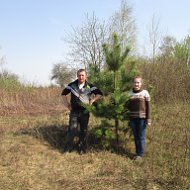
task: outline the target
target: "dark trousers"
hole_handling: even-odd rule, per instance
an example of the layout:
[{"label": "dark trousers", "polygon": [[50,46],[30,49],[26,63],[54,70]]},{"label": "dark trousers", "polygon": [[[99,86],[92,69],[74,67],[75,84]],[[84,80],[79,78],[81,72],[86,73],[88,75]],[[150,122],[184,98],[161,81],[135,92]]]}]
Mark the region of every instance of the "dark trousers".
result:
[{"label": "dark trousers", "polygon": [[73,141],[75,136],[76,136],[78,128],[78,126],[80,127],[79,138],[79,145],[82,149],[86,149],[87,147],[87,143],[86,139],[88,126],[89,118],[89,112],[88,112],[85,110],[71,110],[69,118],[69,125],[66,140],[66,144],[65,148],[67,151],[71,151],[73,148]]},{"label": "dark trousers", "polygon": [[133,118],[131,119],[130,120],[130,126],[132,129],[135,141],[136,153],[139,156],[143,156],[145,148],[145,136],[146,124],[146,120],[143,118]]}]

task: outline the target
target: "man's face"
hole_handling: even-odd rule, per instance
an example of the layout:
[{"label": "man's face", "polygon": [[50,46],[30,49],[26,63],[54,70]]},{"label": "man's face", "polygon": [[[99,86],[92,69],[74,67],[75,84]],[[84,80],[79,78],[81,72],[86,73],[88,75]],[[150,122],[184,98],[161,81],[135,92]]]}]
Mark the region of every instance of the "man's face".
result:
[{"label": "man's face", "polygon": [[86,78],[87,78],[86,73],[85,71],[81,71],[83,72],[78,72],[77,75],[78,81],[80,84],[85,82]]},{"label": "man's face", "polygon": [[142,81],[141,78],[135,78],[133,84],[133,88],[136,90],[140,90],[142,85]]}]

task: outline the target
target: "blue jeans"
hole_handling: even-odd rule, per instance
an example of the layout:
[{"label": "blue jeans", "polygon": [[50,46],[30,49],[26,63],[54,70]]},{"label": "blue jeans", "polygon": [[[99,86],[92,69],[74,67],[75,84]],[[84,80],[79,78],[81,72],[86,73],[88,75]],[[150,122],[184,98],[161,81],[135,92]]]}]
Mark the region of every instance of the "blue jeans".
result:
[{"label": "blue jeans", "polygon": [[83,111],[75,110],[71,110],[69,120],[69,125],[66,140],[66,144],[65,149],[71,151],[73,148],[73,142],[75,135],[76,137],[78,125],[80,127],[79,138],[79,144],[85,149],[87,145],[85,144],[87,143],[86,140],[87,131],[89,119],[89,112]]},{"label": "blue jeans", "polygon": [[132,130],[134,137],[136,150],[136,154],[139,156],[143,156],[145,148],[145,135],[146,123],[146,119],[144,118],[131,118],[130,121],[130,126]]}]

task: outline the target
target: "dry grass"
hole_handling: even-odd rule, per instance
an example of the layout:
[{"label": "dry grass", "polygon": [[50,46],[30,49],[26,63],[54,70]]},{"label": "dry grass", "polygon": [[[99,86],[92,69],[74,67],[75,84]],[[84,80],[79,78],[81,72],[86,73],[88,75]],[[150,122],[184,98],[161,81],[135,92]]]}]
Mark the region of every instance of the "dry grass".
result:
[{"label": "dry grass", "polygon": [[148,154],[148,158],[151,164],[150,167],[152,173],[162,180],[162,183],[168,183],[169,188],[171,184],[171,189],[175,187],[177,188],[181,187],[181,189],[188,189],[190,186],[190,130],[189,117],[190,119],[189,104],[180,103],[180,104],[169,105],[165,106],[160,106],[157,110],[157,117],[153,122],[153,128],[148,130],[148,141],[147,146]]},{"label": "dry grass", "polygon": [[1,155],[4,155],[0,165],[1,168],[0,173],[1,180],[0,184],[2,189],[21,189],[25,190],[32,189],[73,189],[136,189],[140,184],[150,188],[158,186],[151,180],[146,178],[146,185],[142,179],[143,171],[141,171],[139,166],[137,166],[128,158],[108,152],[92,152],[85,155],[81,156],[76,153],[72,153],[65,155],[62,154],[58,151],[44,144],[40,141],[29,136],[17,136],[11,137],[10,135],[3,138],[2,141],[3,146],[1,149]]},{"label": "dry grass", "polygon": [[[147,129],[146,153],[142,163],[135,162],[128,156],[134,153],[134,146],[133,139],[127,137],[127,142],[121,142],[124,149],[129,152],[119,154],[109,151],[102,150],[96,143],[90,130],[89,129],[89,152],[84,155],[79,155],[76,151],[69,154],[62,154],[62,149],[64,145],[68,121],[68,117],[62,104],[60,96],[61,88],[50,88],[12,89],[0,89],[0,189],[15,190],[58,190],[62,189],[73,190],[77,189],[90,190],[178,190],[190,190],[190,124],[189,120],[190,116],[189,95],[189,71],[184,70],[180,71],[169,67],[169,65],[148,65],[143,72],[143,78],[154,86],[154,94],[153,99],[155,103],[154,111],[153,126]],[[96,118],[91,117],[90,122],[90,129],[97,125],[98,122]],[[166,74],[170,69],[170,75]]]},{"label": "dry grass", "polygon": [[55,87],[44,88],[42,87],[37,88],[33,87],[20,87],[9,89],[2,88],[0,85],[0,116],[10,116],[27,114],[30,115],[34,115],[45,114],[45,113],[50,114],[56,113],[60,113],[65,110],[64,109],[61,98],[60,93],[61,95],[61,88]]},{"label": "dry grass", "polygon": [[[157,111],[159,117],[155,118],[152,128],[147,129],[147,140],[146,155],[142,163],[133,162],[126,154],[121,155],[107,151],[101,151],[97,149],[91,149],[86,155],[80,155],[76,152],[65,154],[61,153],[65,138],[68,116],[63,114],[60,115],[30,116],[1,119],[0,126],[1,131],[0,138],[0,185],[1,189],[18,190],[28,190],[57,189],[55,190],[66,189],[70,190],[73,189],[93,189],[97,190],[102,189],[108,190],[119,189],[125,190],[126,189],[132,190],[139,189],[153,190],[166,189],[188,189],[190,186],[189,169],[190,131],[189,123],[184,119],[190,116],[188,111],[189,106],[184,104],[174,105],[176,106],[159,107]],[[94,121],[91,117],[91,128]],[[187,113],[186,117],[182,116]],[[134,151],[133,147],[131,150]]]}]

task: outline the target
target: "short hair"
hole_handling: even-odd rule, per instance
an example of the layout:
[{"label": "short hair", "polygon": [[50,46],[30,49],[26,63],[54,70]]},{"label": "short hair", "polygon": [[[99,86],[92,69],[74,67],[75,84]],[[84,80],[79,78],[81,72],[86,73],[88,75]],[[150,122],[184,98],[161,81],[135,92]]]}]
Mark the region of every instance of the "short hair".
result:
[{"label": "short hair", "polygon": [[87,76],[87,71],[84,69],[79,69],[77,72],[77,76],[78,74],[78,73],[83,72],[85,72]]}]

